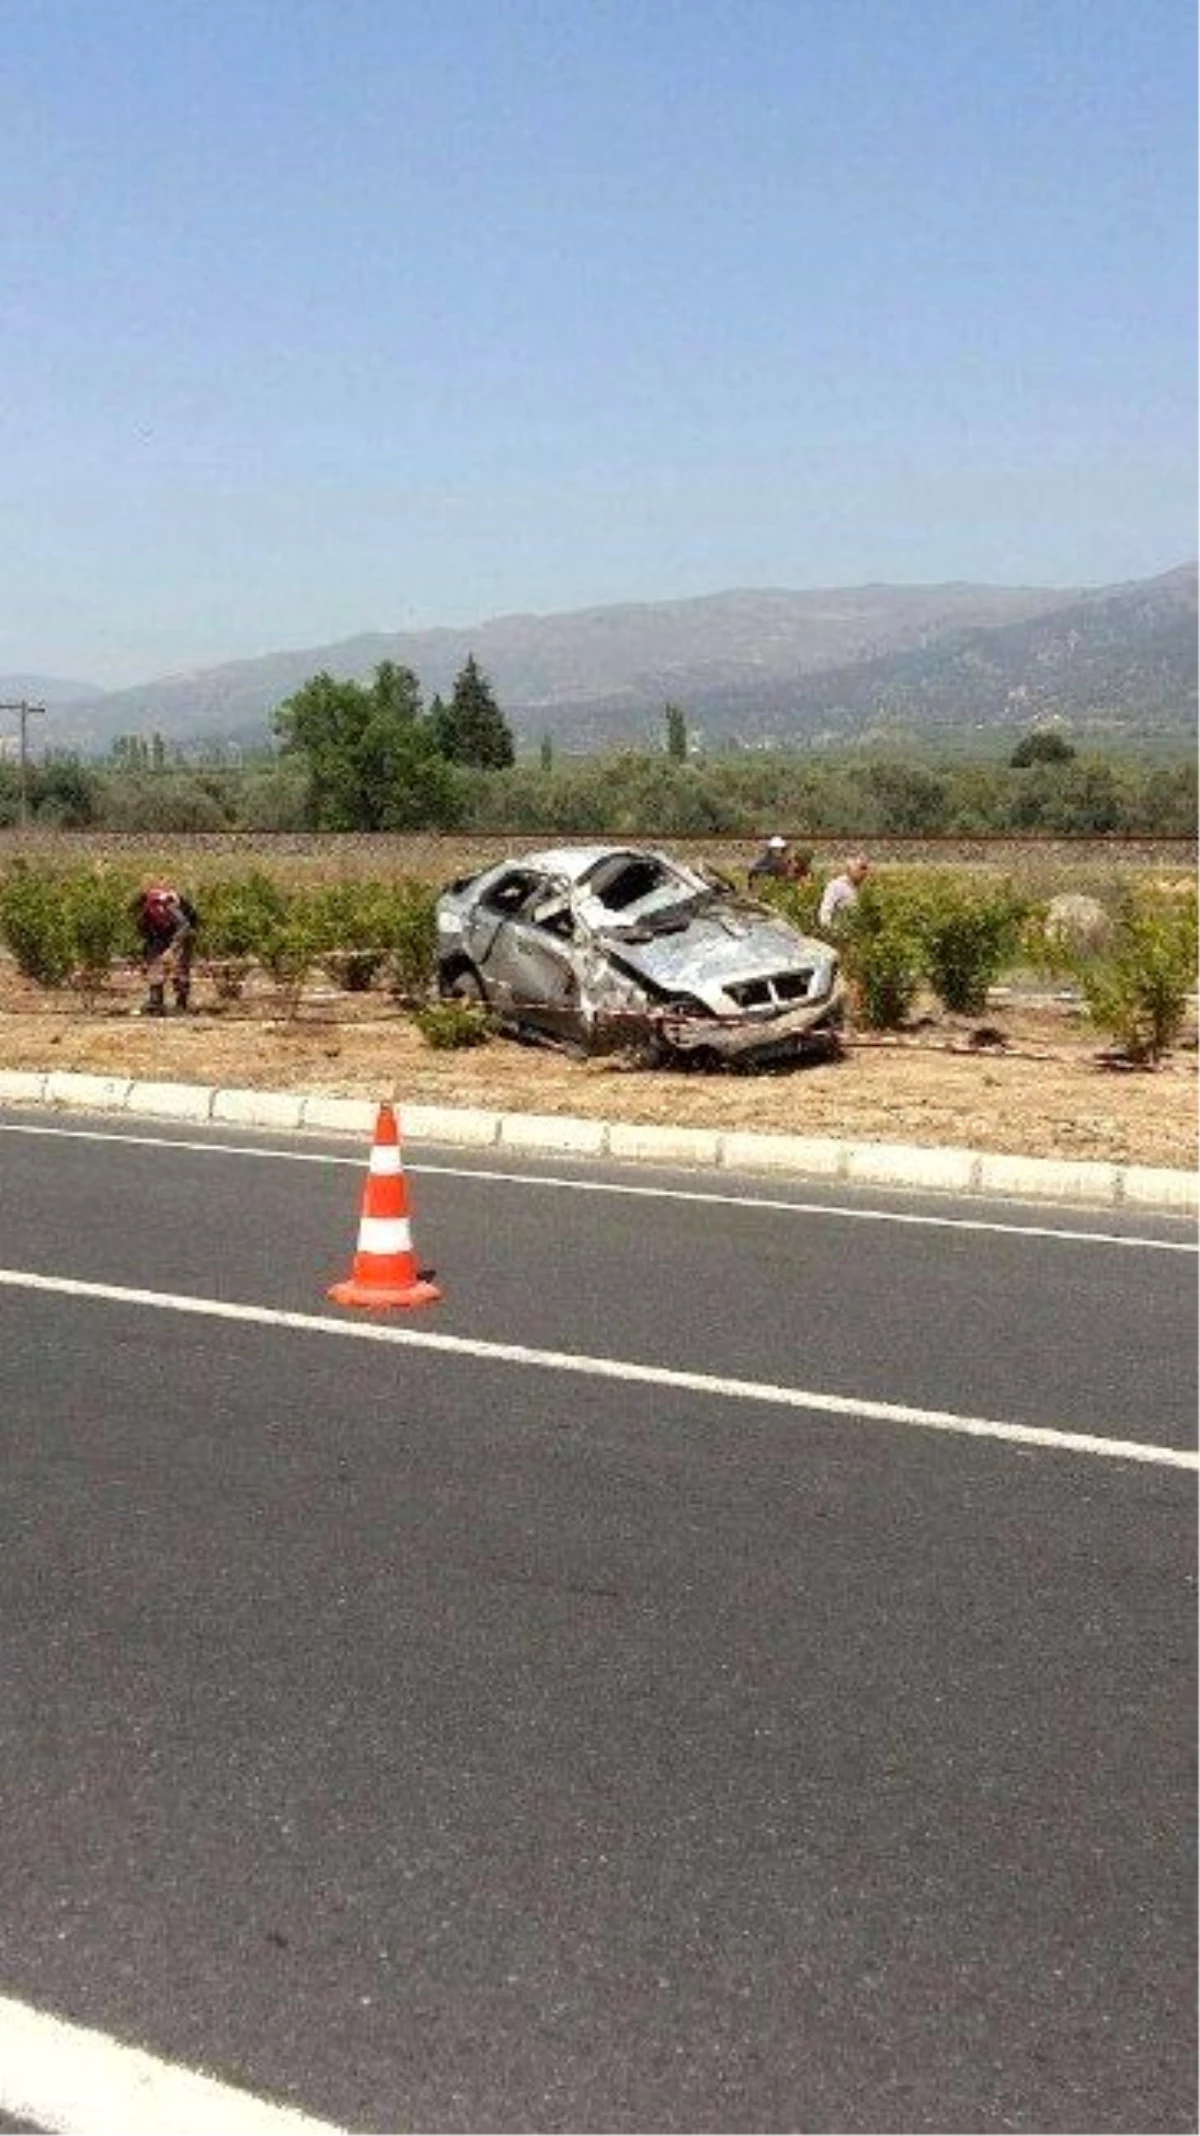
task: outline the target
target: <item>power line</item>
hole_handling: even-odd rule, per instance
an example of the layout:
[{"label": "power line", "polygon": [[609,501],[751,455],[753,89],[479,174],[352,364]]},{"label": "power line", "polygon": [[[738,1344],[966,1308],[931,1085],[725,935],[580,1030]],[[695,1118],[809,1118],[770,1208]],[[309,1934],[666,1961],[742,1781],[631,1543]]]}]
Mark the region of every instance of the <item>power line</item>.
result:
[{"label": "power line", "polygon": [[19,721],[19,821],[23,827],[28,821],[28,723],[31,717],[45,716],[46,708],[44,704],[24,700],[0,702],[0,711],[17,713]]}]

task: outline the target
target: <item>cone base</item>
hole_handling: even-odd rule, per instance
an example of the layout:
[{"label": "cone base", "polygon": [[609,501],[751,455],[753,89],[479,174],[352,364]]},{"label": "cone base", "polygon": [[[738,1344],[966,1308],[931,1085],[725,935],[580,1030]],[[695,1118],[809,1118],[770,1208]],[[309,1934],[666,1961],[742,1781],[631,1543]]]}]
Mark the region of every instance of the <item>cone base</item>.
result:
[{"label": "cone base", "polygon": [[351,1278],[330,1288],[327,1293],[328,1297],[341,1305],[364,1308],[415,1307],[439,1301],[443,1293],[434,1283],[421,1279],[406,1285],[368,1284]]}]

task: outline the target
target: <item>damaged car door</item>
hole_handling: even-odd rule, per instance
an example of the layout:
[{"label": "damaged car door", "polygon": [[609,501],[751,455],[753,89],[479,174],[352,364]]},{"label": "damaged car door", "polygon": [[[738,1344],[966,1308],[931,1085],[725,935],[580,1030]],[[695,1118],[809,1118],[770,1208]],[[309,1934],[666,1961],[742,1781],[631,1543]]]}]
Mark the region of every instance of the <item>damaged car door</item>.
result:
[{"label": "damaged car door", "polygon": [[513,869],[496,882],[477,908],[469,932],[469,947],[485,982],[489,1000],[503,1019],[563,1040],[578,1040],[581,1030],[578,977],[575,968],[576,923],[568,884],[525,869]]}]

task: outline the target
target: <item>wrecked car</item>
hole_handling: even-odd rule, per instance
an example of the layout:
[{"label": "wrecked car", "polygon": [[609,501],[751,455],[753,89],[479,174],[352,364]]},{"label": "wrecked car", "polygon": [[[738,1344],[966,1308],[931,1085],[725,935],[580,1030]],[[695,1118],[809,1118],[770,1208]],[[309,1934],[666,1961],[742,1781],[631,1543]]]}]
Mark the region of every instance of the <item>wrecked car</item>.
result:
[{"label": "wrecked car", "polygon": [[585,1054],[627,1047],[657,1061],[710,1065],[777,1061],[809,1051],[835,1051],[844,1012],[845,989],[834,948],[798,932],[772,909],[745,896],[723,877],[655,851],[611,845],[559,849],[509,858],[448,886],[437,903],[439,992],[487,1007],[503,1029]]}]

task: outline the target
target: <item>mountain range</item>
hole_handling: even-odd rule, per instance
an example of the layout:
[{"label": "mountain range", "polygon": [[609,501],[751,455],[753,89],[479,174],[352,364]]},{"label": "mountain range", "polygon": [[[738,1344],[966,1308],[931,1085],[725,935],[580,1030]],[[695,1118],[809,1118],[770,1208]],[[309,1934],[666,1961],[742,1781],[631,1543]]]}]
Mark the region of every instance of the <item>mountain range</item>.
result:
[{"label": "mountain range", "polygon": [[737,590],[684,600],[616,605],[548,615],[508,615],[467,627],[381,633],[214,666],[107,693],[36,676],[0,677],[0,699],[38,698],[51,708],[37,738],[52,747],[101,752],[118,734],[159,732],[173,745],[265,742],[275,708],[317,671],[364,681],[385,658],[412,668],[426,695],[447,694],[470,653],[487,675],[520,743],[534,747],[543,735],[568,752],[661,739],[665,703],[676,702],[707,742],[734,741],[748,747],[856,738],[906,740],[1059,721],[1095,739],[1185,738],[1196,711],[1197,569],[1191,563],[1154,578],[1099,588],[871,585],[831,590]]},{"label": "mountain range", "polygon": [[83,681],[51,676],[22,673],[0,674],[0,700],[6,703],[32,702],[50,708],[91,698],[99,694],[93,685]]}]

